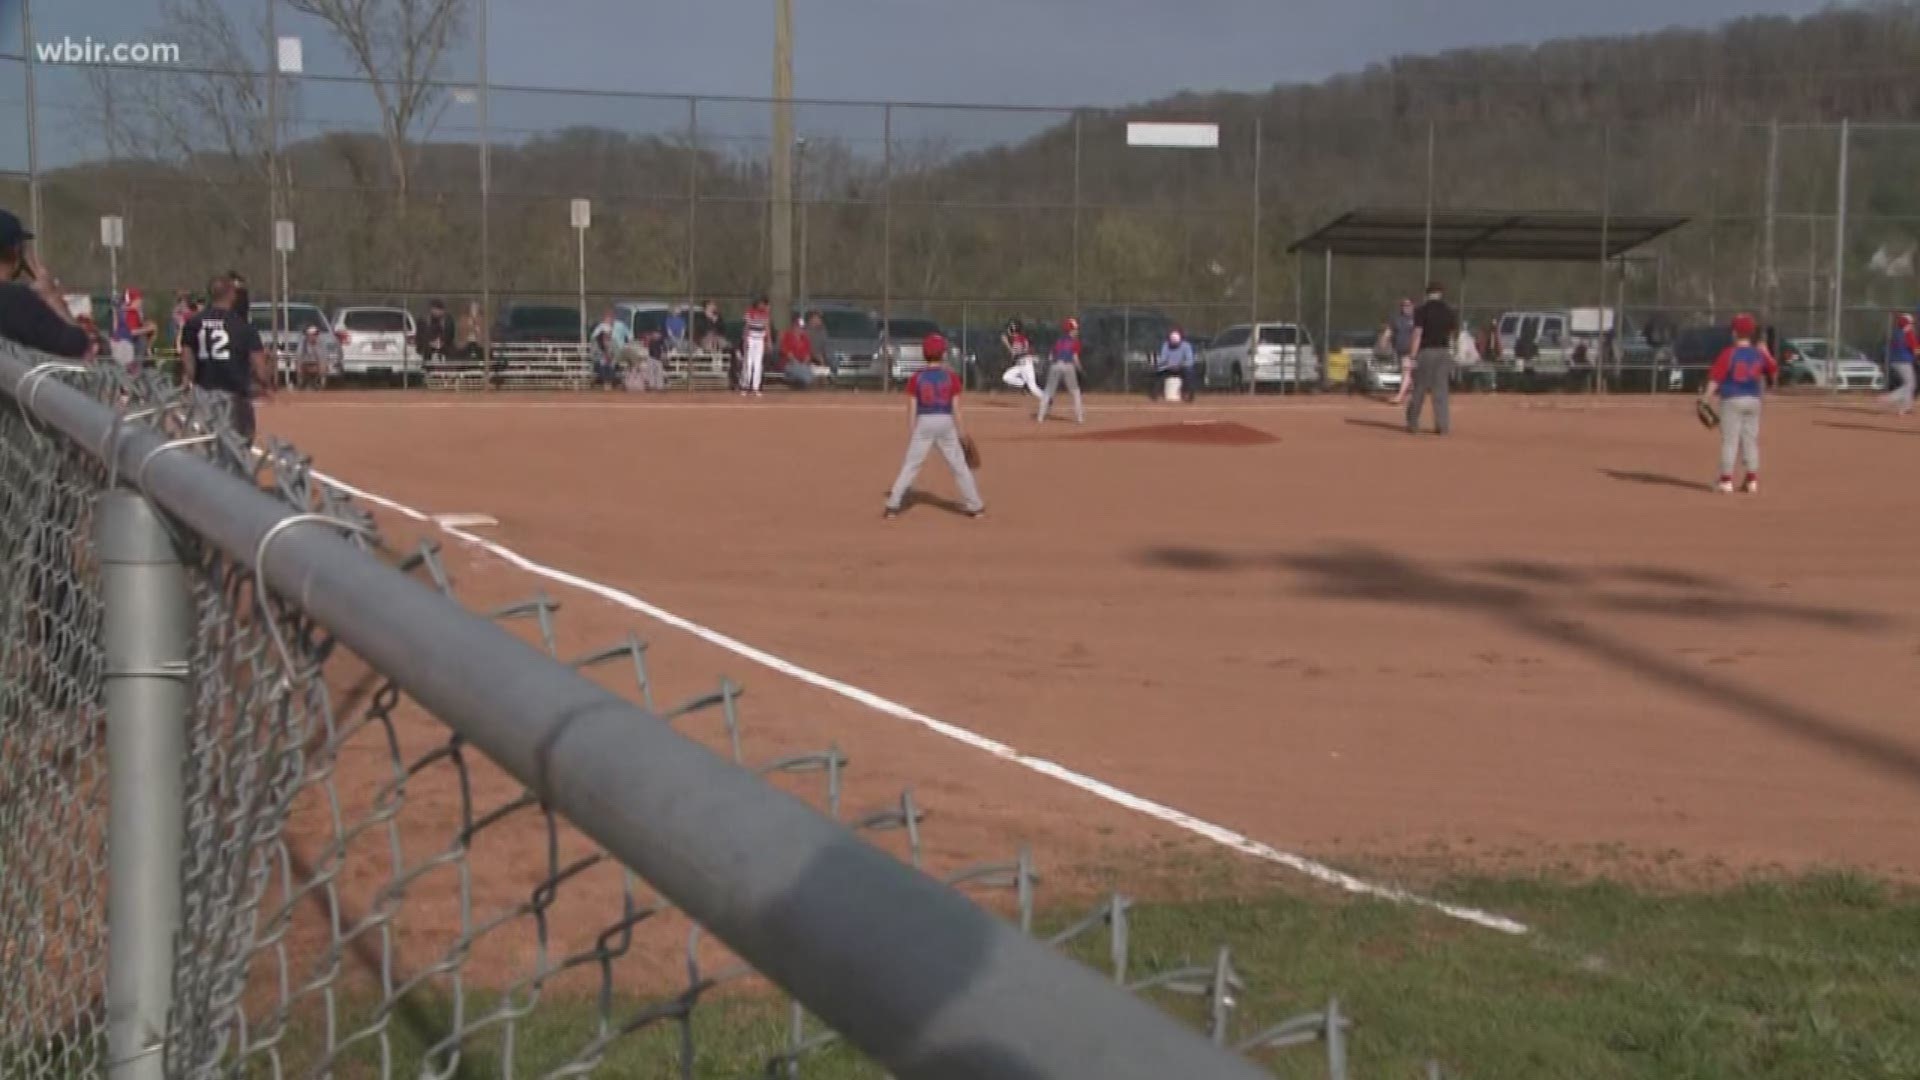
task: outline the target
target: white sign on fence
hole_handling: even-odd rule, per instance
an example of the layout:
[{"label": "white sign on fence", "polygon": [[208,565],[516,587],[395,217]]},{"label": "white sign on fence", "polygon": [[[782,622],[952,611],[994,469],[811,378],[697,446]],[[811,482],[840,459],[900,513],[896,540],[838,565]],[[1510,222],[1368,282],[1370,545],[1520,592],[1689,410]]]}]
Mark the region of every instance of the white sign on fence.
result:
[{"label": "white sign on fence", "polygon": [[590,228],[591,211],[590,200],[581,198],[571,200],[571,223],[573,228],[583,230]]},{"label": "white sign on fence", "polygon": [[290,253],[295,251],[295,228],[292,220],[275,220],[274,227],[274,246],[276,252]]},{"label": "white sign on fence", "polygon": [[1128,145],[1135,147],[1157,147],[1199,149],[1216,149],[1219,145],[1219,128],[1215,123],[1129,122],[1127,131]]},{"label": "white sign on fence", "polygon": [[101,230],[101,243],[103,247],[111,249],[118,249],[124,246],[124,226],[123,219],[116,215],[108,215],[100,218]]},{"label": "white sign on fence", "polygon": [[300,75],[303,71],[303,50],[301,38],[291,36],[282,36],[277,39],[277,61],[279,73]]}]

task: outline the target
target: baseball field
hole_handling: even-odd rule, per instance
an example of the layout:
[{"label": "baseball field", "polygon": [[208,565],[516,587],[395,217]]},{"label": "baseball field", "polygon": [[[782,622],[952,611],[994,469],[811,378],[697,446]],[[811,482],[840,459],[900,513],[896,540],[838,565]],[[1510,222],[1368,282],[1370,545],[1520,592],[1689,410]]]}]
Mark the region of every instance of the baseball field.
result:
[{"label": "baseball field", "polygon": [[1769,404],[1760,495],[1712,493],[1717,446],[1685,401],[1620,398],[1455,399],[1453,436],[1406,436],[1393,409],[1364,399],[1213,399],[1186,407],[1094,398],[1085,424],[1035,424],[1023,398],[969,396],[965,420],[982,447],[985,518],[966,517],[936,456],[900,519],[880,515],[905,439],[904,403],[875,393],[789,397],[283,394],[262,410],[262,428],[299,444],[328,475],[369,495],[390,535],[438,540],[465,603],[484,609],[541,591],[564,604],[570,652],[636,632],[647,640],[657,699],[672,702],[732,677],[766,751],[838,746],[851,760],[845,800],[880,804],[910,784],[929,814],[924,857],[936,870],[1003,858],[1027,844],[1047,886],[1039,920],[1056,922],[1113,887],[1140,898],[1137,951],[1201,959],[1228,942],[1253,993],[1293,1007],[1339,994],[1359,1023],[1356,1075],[1411,1076],[1430,1058],[1477,1077],[1920,1075],[1919,737],[1911,704],[1920,694],[1920,504],[1904,475],[1920,448],[1920,427],[1829,396]]}]

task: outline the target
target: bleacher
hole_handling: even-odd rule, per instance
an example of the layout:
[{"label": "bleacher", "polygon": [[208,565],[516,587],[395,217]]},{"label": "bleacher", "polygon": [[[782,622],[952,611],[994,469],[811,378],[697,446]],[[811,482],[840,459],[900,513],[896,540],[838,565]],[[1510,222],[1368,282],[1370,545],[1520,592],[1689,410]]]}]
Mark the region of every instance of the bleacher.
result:
[{"label": "bleacher", "polygon": [[[593,385],[593,367],[586,350],[578,344],[504,344],[494,347],[491,369],[485,361],[451,358],[426,365],[426,384],[429,389],[458,391],[494,388],[506,390],[585,390]],[[728,384],[728,359],[724,353],[684,351],[667,355],[662,361],[668,388],[725,389]]]}]

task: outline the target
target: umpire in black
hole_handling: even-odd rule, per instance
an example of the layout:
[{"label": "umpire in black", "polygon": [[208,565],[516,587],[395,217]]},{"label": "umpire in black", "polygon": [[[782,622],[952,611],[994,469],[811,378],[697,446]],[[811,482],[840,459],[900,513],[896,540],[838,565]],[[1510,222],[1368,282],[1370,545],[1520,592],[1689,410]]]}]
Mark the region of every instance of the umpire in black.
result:
[{"label": "umpire in black", "polygon": [[1435,433],[1446,436],[1450,430],[1450,408],[1449,395],[1454,343],[1460,328],[1459,315],[1445,302],[1443,286],[1436,282],[1428,286],[1426,300],[1414,313],[1413,353],[1415,358],[1412,390],[1407,403],[1406,426],[1408,433],[1417,433],[1426,398],[1433,396]]},{"label": "umpire in black", "polygon": [[232,274],[215,277],[210,285],[208,306],[188,319],[181,336],[182,381],[227,400],[230,420],[236,431],[251,444],[255,434],[254,395],[258,392],[270,393],[274,377],[261,338],[247,317],[234,307],[241,287]]}]

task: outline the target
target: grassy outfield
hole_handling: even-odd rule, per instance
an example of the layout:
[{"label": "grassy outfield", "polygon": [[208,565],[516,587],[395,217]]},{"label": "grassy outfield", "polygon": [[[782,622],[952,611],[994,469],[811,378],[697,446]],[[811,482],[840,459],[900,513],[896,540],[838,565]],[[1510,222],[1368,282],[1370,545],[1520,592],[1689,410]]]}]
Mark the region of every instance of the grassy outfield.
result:
[{"label": "grassy outfield", "polygon": [[[1920,895],[1848,876],[1821,876],[1693,894],[1651,895],[1617,885],[1511,880],[1458,880],[1439,890],[1445,897],[1515,916],[1535,929],[1517,938],[1461,924],[1430,912],[1383,903],[1293,896],[1146,906],[1134,910],[1133,977],[1212,957],[1219,943],[1229,944],[1246,985],[1236,1035],[1323,1005],[1334,994],[1357,1023],[1351,1035],[1352,1076],[1419,1078],[1431,1058],[1453,1076],[1489,1080],[1636,1078],[1920,1078]],[[749,996],[709,1001],[696,1010],[697,1076],[757,1076],[782,1043],[787,1012],[776,1000]],[[547,1003],[519,1032],[516,1075],[535,1075],[592,1038],[594,1010]],[[605,1075],[669,1075],[678,1036],[670,1029],[624,1040],[609,1055]],[[842,1049],[810,1057],[801,1075],[823,1078],[878,1077],[880,1072]],[[393,1026],[400,1076],[416,1073],[417,1034],[445,1013],[429,1009]],[[1278,1052],[1287,1075],[1321,1076],[1321,1050],[1311,1047]],[[468,1075],[499,1075],[496,1052],[470,1056]],[[1190,1001],[1173,1005],[1183,1016],[1198,1013]],[[1092,943],[1086,957],[1097,963],[1104,946]]]}]

